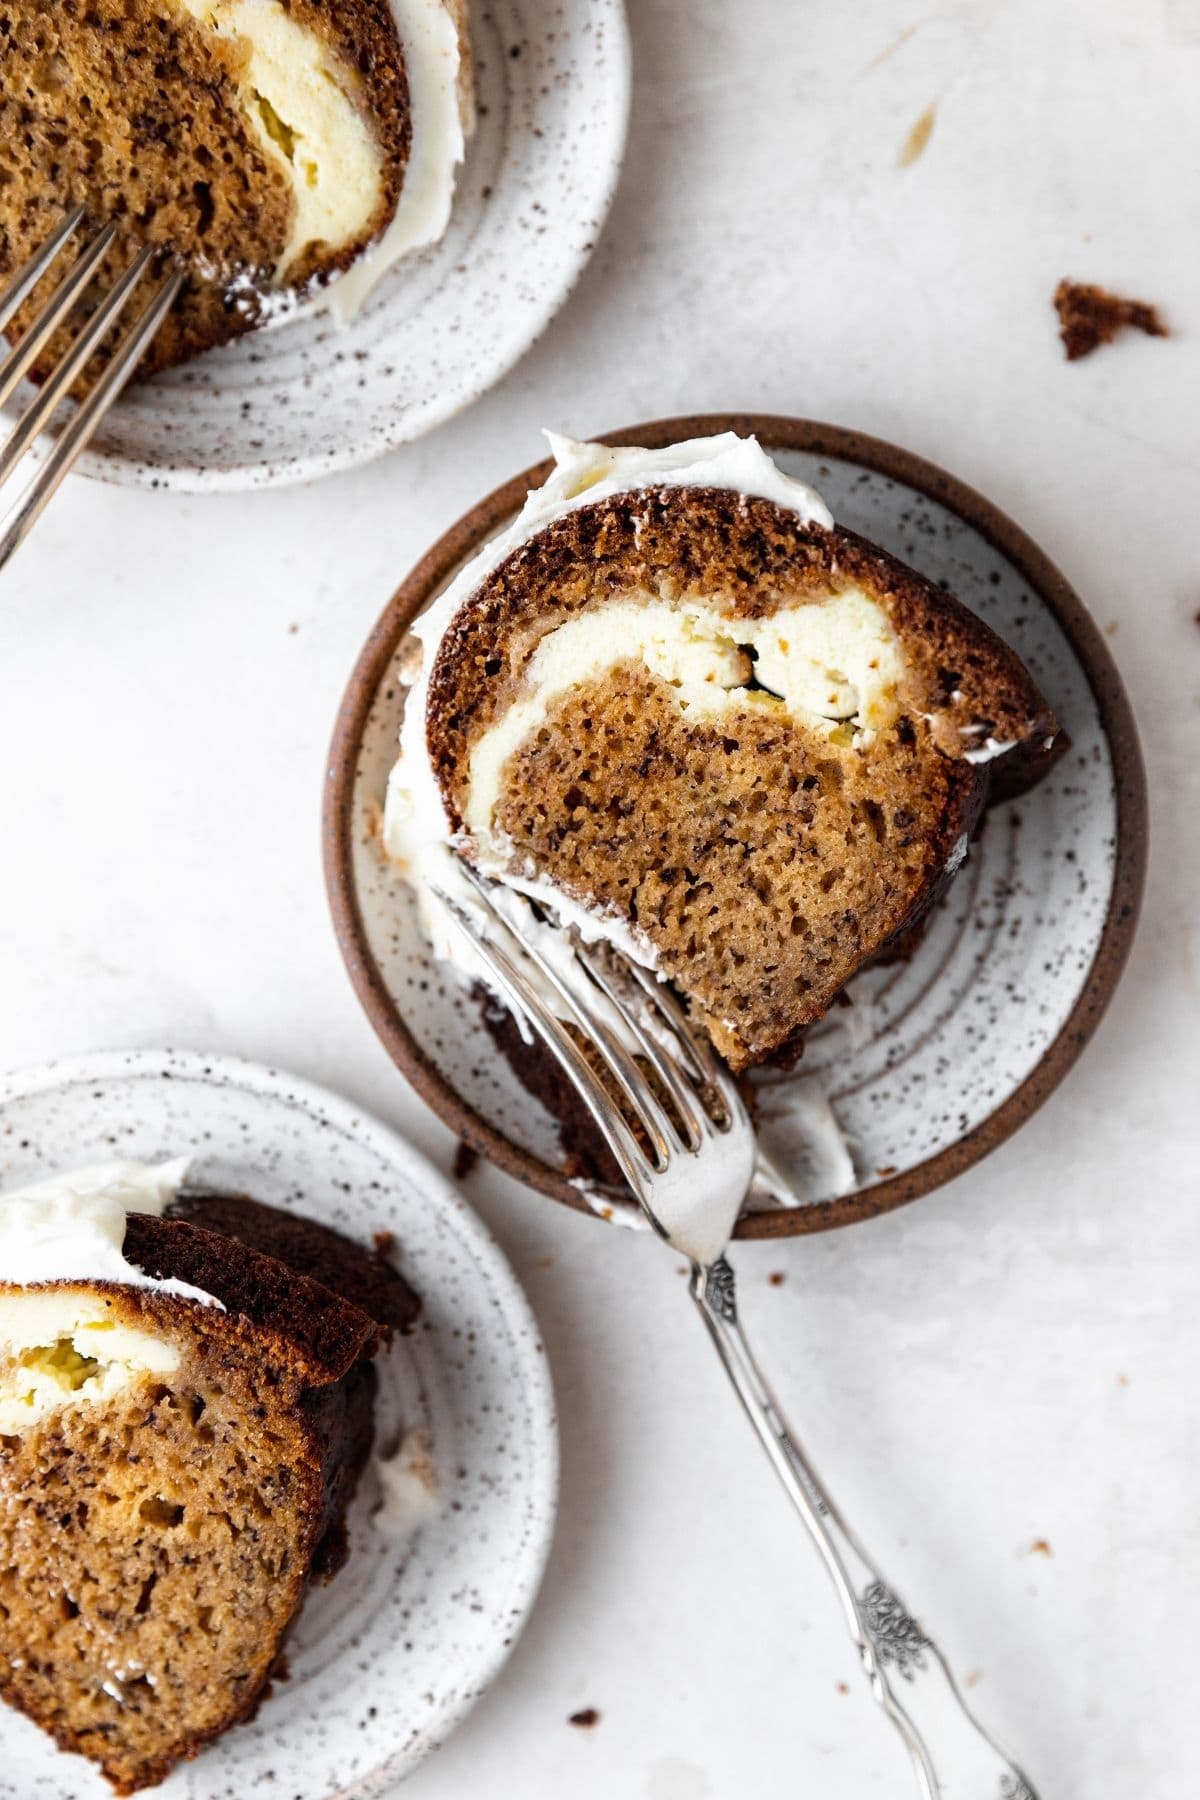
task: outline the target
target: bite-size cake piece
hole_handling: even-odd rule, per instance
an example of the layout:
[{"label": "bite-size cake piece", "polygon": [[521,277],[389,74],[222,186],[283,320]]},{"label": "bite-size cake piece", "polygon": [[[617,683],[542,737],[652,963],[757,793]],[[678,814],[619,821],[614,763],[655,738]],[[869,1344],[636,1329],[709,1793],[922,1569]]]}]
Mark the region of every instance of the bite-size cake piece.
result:
[{"label": "bite-size cake piece", "polygon": [[0,1198],[0,1695],[51,1734],[60,1748],[90,1757],[122,1795],[158,1783],[182,1759],[255,1710],[309,1585],[335,1573],[346,1556],[345,1512],[372,1443],[376,1353],[394,1332],[409,1329],[419,1305],[400,1275],[381,1258],[329,1229],[242,1197],[179,1193],[186,1165],[106,1164]]},{"label": "bite-size cake piece", "polygon": [[[1018,658],[983,622],[938,587],[834,521],[818,496],[779,470],[754,441],[731,434],[650,451],[552,440],[557,466],[511,527],[480,553],[415,626],[423,661],[406,701],[400,758],[389,784],[384,833],[386,848],[419,886],[424,873],[453,881],[451,849],[592,938],[607,938],[677,987],[732,1068],[791,1056],[852,975],[913,927],[962,862],[989,792],[1011,793],[1037,778],[1064,741],[1056,718]],[[442,952],[465,955],[427,907]]]},{"label": "bite-size cake piece", "polygon": [[[473,110],[466,0],[90,0],[86,6],[0,0],[0,284],[41,244],[69,210],[81,204],[89,232],[110,223],[117,239],[92,290],[93,302],[144,246],[155,246],[185,272],[185,286],[139,373],[171,365],[266,321],[332,281],[340,309],[354,305],[394,260],[442,236]],[[42,374],[65,345],[61,333],[34,368]]]}]

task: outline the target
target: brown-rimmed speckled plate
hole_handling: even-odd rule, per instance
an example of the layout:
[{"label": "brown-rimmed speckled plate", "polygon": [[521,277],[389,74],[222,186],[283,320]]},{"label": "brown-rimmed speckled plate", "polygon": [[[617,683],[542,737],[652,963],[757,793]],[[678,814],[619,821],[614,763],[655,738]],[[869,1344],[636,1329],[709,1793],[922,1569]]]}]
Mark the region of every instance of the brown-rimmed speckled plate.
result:
[{"label": "brown-rimmed speckled plate", "polygon": [[[838,520],[947,586],[1018,650],[1068,728],[1072,747],[1034,792],[994,811],[911,961],[857,976],[850,999],[810,1033],[802,1063],[787,1077],[766,1076],[760,1096],[760,1134],[793,1192],[751,1203],[737,1229],[744,1238],[799,1234],[868,1217],[917,1197],[966,1170],[1015,1131],[1054,1090],[1094,1032],[1118,981],[1136,925],[1145,869],[1147,812],[1144,771],[1128,700],[1104,640],[1066,579],[1017,526],[977,493],[922,459],[882,441],[830,425],[770,415],[713,415],[658,421],[609,434],[608,442],[656,445],[729,429],[755,434],[785,469],[819,488]],[[395,666],[410,624],[471,554],[506,523],[550,466],[540,462],[488,495],[440,539],[400,586],[365,645],[339,711],[329,760],[324,817],[325,866],[335,928],[353,984],[377,1033],[407,1080],[466,1142],[542,1194],[593,1209],[597,1200],[568,1178],[557,1124],[516,1080],[483,1025],[478,1001],[431,958],[404,882],[381,854],[377,825],[405,699]]]}]

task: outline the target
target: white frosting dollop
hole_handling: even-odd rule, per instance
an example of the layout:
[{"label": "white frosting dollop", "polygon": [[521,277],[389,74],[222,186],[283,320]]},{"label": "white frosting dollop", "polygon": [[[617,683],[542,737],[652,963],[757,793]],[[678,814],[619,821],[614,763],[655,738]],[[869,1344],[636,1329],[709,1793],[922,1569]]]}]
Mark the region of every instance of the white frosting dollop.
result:
[{"label": "white frosting dollop", "polygon": [[0,1195],[0,1282],[20,1286],[69,1281],[103,1281],[168,1293],[220,1307],[222,1303],[203,1291],[177,1279],[154,1279],[127,1261],[122,1249],[128,1212],[161,1216],[167,1204],[176,1197],[188,1171],[189,1159],[181,1158],[154,1165],[122,1159],[90,1166]]},{"label": "white frosting dollop", "polygon": [[378,1499],[373,1514],[374,1522],[392,1536],[407,1537],[438,1512],[440,1501],[440,1486],[431,1433],[425,1427],[414,1427],[407,1431],[393,1453],[374,1458],[374,1473],[377,1481]]},{"label": "white frosting dollop", "polygon": [[800,1207],[846,1195],[860,1185],[852,1150],[825,1089],[812,1077],[758,1084],[756,1126],[759,1149],[758,1171],[761,1185],[776,1207]]}]

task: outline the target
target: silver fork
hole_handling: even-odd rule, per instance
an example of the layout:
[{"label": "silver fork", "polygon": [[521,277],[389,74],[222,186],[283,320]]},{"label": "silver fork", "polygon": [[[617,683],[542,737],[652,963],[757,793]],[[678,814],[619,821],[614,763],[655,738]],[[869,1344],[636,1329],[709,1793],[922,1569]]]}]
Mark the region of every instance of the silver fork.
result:
[{"label": "silver fork", "polygon": [[[12,557],[118,397],[172,305],[184,277],[173,270],[158,281],[98,381],[66,425],[36,475],[0,527],[0,569]],[[153,264],[156,251],[145,247],[113,286],[19,418],[0,451],[0,487],[6,481],[64,399],[111,327],[117,321]],[[79,252],[25,332],[0,363],[0,408],[7,403],[55,332],[68,322],[112,244],[116,232],[111,225],[103,227]],[[51,268],[83,222],[85,209],[78,206],[0,291],[0,334]]]},{"label": "silver fork", "polygon": [[[941,1652],[868,1556],[818,1478],[749,1346],[739,1321],[734,1271],[724,1251],[753,1176],[755,1133],[733,1079],[667,987],[641,968],[612,954],[610,960],[571,937],[574,980],[565,977],[560,959],[545,956],[534,933],[524,937],[493,902],[491,886],[463,861],[456,862],[466,881],[429,884],[486,965],[497,991],[547,1046],[578,1088],[652,1228],[690,1261],[690,1290],[727,1374],[764,1450],[826,1564],[875,1698],[898,1730],[909,1752],[922,1800],[1038,1800],[1034,1787],[970,1711]],[[620,1105],[584,1053],[571,1026],[597,1051]],[[647,1079],[646,1066],[655,1072],[659,1094]]]}]

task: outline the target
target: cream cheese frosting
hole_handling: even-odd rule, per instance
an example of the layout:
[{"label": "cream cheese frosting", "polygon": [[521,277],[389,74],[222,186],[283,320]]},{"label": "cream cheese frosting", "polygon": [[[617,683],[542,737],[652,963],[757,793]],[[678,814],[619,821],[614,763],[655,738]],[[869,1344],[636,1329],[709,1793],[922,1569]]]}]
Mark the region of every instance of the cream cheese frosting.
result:
[{"label": "cream cheese frosting", "polygon": [[112,1318],[110,1301],[93,1284],[110,1283],[170,1294],[222,1309],[220,1301],[184,1281],[152,1278],[126,1260],[122,1247],[129,1212],[159,1216],[181,1188],[189,1163],[186,1157],[155,1165],[125,1160],[94,1165],[0,1195],[0,1435],[16,1433],[63,1407],[104,1402],[141,1377],[170,1375],[181,1360],[174,1345],[151,1332]]},{"label": "cream cheese frosting", "polygon": [[328,308],[345,322],[352,318],[384,275],[401,259],[442,239],[448,226],[459,168],[474,125],[474,105],[468,58],[465,53],[466,23],[462,0],[390,0],[405,63],[412,135],[408,161],[396,211],[386,230],[327,291]]},{"label": "cream cheese frosting", "polygon": [[540,728],[555,701],[570,690],[601,679],[618,662],[639,661],[674,690],[679,707],[689,718],[711,720],[736,712],[788,713],[832,738],[852,721],[854,743],[864,743],[898,715],[898,689],[905,669],[898,641],[882,606],[860,590],[849,589],[822,602],[800,604],[760,618],[734,619],[698,601],[672,606],[650,598],[602,603],[572,617],[542,638],[525,673],[524,692],[472,746],[463,820],[476,848],[485,848],[501,793],[502,771],[510,756]]},{"label": "cream cheese frosting", "polygon": [[374,1515],[375,1522],[394,1536],[408,1536],[437,1513],[440,1500],[440,1488],[435,1454],[430,1432],[424,1427],[413,1427],[407,1431],[390,1455],[379,1455],[373,1460],[378,1486],[378,1503]]},{"label": "cream cheese frosting", "polygon": [[[355,93],[357,77],[321,38],[298,22],[278,0],[174,0],[211,31],[241,39],[247,47],[241,95],[245,115],[265,154],[285,172],[292,189],[294,213],[288,241],[272,279],[281,285],[307,245],[319,241],[335,249],[361,235],[379,204],[383,183],[383,151]],[[449,222],[459,166],[474,125],[474,106],[464,0],[390,0],[407,81],[411,140],[399,198],[391,221],[345,272],[310,296],[313,303],[348,323],[383,276],[402,258],[441,239]],[[295,298],[280,294],[271,319],[280,321],[295,312]]]},{"label": "cream cheese frosting", "polygon": [[59,1282],[112,1282],[176,1295],[219,1307],[220,1301],[183,1281],[154,1279],[125,1260],[122,1249],[127,1212],[159,1216],[179,1192],[189,1167],[187,1158],[151,1165],[125,1159],[94,1165],[0,1195],[0,1282],[22,1287]]},{"label": "cream cheese frosting", "polygon": [[239,92],[243,111],[266,156],[283,170],[290,183],[294,206],[289,238],[272,279],[281,283],[307,246],[318,241],[335,249],[360,235],[381,201],[383,153],[353,90],[357,77],[317,34],[299,23],[277,0],[175,0],[177,4],[215,34],[237,38],[247,47]]},{"label": "cream cheese frosting", "polygon": [[169,1376],[179,1367],[180,1355],[174,1345],[150,1332],[113,1320],[109,1303],[98,1293],[61,1283],[43,1287],[0,1293],[0,1436],[16,1433],[65,1406],[105,1402],[143,1376]]}]

